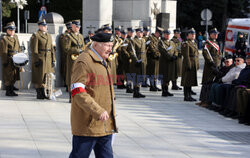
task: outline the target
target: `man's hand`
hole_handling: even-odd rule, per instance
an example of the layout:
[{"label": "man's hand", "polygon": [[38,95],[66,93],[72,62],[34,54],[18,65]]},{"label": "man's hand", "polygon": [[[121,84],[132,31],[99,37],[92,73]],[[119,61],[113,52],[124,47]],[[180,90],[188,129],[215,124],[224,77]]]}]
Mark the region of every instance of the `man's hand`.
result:
[{"label": "man's hand", "polygon": [[103,112],[99,118],[99,120],[104,121],[106,121],[109,117],[108,113],[107,112],[106,110],[105,112]]}]

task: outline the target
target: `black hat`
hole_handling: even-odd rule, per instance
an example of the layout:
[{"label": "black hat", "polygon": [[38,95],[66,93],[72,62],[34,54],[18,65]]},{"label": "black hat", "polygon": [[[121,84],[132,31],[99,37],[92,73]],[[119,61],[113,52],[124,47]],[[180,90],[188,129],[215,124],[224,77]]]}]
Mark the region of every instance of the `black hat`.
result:
[{"label": "black hat", "polygon": [[134,32],[134,30],[131,26],[130,28],[127,28],[127,31]]},{"label": "black hat", "polygon": [[196,32],[194,28],[190,28],[192,29],[189,29],[187,33],[190,34],[196,34]]},{"label": "black hat", "polygon": [[150,27],[148,26],[143,28],[144,31],[149,32],[150,31]]},{"label": "black hat", "polygon": [[77,27],[81,27],[80,20],[73,20],[72,23],[73,24],[77,26]]},{"label": "black hat", "polygon": [[167,29],[168,30],[164,30],[163,33],[166,34],[171,34],[171,31]]},{"label": "black hat", "polygon": [[212,33],[217,34],[219,33],[219,31],[218,33],[217,28],[214,28],[210,30],[209,33],[210,34],[214,34]]},{"label": "black hat", "polygon": [[11,30],[15,30],[16,29],[15,22],[14,21],[7,23],[7,25],[5,27],[5,29]]},{"label": "black hat", "polygon": [[238,55],[234,58],[243,58],[241,59],[245,60],[245,56],[239,55]]},{"label": "black hat", "polygon": [[121,31],[121,26],[117,26],[115,29],[115,31]]},{"label": "black hat", "polygon": [[121,30],[121,34],[125,35],[126,34],[128,33],[124,30]]},{"label": "black hat", "polygon": [[233,59],[233,56],[232,55],[228,55],[224,57],[225,60],[229,59]]},{"label": "black hat", "polygon": [[182,34],[181,33],[180,28],[176,28],[174,31],[174,33]]},{"label": "black hat", "polygon": [[43,20],[38,21],[38,25],[41,25],[46,26],[47,24],[45,19],[41,19]]},{"label": "black hat", "polygon": [[109,24],[106,24],[102,26],[102,30],[105,31],[103,30],[107,30],[111,31],[112,29]]},{"label": "black hat", "polygon": [[92,40],[98,42],[113,42],[114,38],[112,34],[110,33],[98,33],[91,37]]},{"label": "black hat", "polygon": [[93,34],[93,31],[89,30],[88,33],[89,34]]},{"label": "black hat", "polygon": [[72,22],[70,21],[65,24],[67,29],[71,29],[72,27]]},{"label": "black hat", "polygon": [[140,28],[135,29],[136,32],[143,32],[143,28],[139,27]]},{"label": "black hat", "polygon": [[156,30],[156,32],[159,32],[160,34],[165,30],[163,28],[159,27],[157,27]]}]

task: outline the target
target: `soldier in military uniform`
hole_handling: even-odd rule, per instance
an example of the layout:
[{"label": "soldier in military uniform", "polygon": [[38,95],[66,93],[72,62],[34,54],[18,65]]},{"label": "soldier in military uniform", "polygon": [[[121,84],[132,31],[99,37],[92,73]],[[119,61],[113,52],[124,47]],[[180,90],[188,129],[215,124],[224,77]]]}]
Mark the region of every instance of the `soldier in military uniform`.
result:
[{"label": "soldier in military uniform", "polygon": [[93,33],[91,30],[89,31],[88,32],[88,36],[84,38],[84,42],[86,46],[89,42],[93,41],[91,39],[91,38],[94,34]]},{"label": "soldier in military uniform", "polygon": [[149,36],[148,40],[146,43],[148,49],[147,50],[147,74],[149,75],[150,81],[150,91],[161,91],[161,89],[160,89],[156,86],[156,82],[159,74],[159,66],[160,58],[161,54],[158,48],[159,43],[161,35],[164,30],[163,28],[157,27],[156,32]]},{"label": "soldier in military uniform", "polygon": [[196,86],[198,85],[197,80],[197,71],[199,68],[199,56],[198,47],[196,43],[195,42],[196,33],[194,29],[193,28],[189,30],[188,29],[187,41],[183,42],[181,49],[181,50],[183,57],[182,73],[181,86],[185,87],[184,88],[184,101],[196,101],[196,99],[192,98],[191,93],[191,88],[192,86]]},{"label": "soldier in military uniform", "polygon": [[30,46],[32,54],[32,82],[34,85],[36,89],[37,93],[37,99],[45,99],[46,97],[44,91],[46,76],[46,74],[52,73],[54,72],[55,62],[56,62],[54,49],[53,48],[52,39],[51,35],[47,32],[47,24],[45,20],[42,20],[38,22],[38,26],[39,30],[32,35],[30,42]]},{"label": "soldier in military uniform", "polygon": [[[132,81],[130,77],[127,76],[130,75],[131,71],[132,71],[131,68],[131,63],[132,61],[130,53],[128,51],[128,46],[124,47],[123,48],[123,52],[128,55],[126,55],[128,58],[128,62],[127,69],[125,69],[126,77],[127,81],[126,88],[126,93],[133,93],[132,84],[133,81]],[[135,33],[133,28],[132,27],[128,27],[130,28],[127,28],[127,42],[129,43],[133,40],[134,40]]]},{"label": "soldier in military uniform", "polygon": [[17,35],[15,35],[15,31],[16,27],[14,22],[11,22],[7,24],[5,28],[6,30],[6,35],[4,35],[0,42],[0,53],[2,58],[2,62],[3,78],[4,83],[6,90],[6,96],[17,96],[19,95],[15,93],[14,90],[19,90],[15,87],[14,86],[15,82],[20,78],[19,70],[20,69],[15,66],[14,66],[12,58],[14,54],[15,54],[21,51],[20,44],[19,46],[19,41]]},{"label": "soldier in military uniform", "polygon": [[146,52],[146,47],[145,40],[141,37],[143,37],[143,29],[141,28],[137,28],[136,31],[136,37],[132,40],[130,42],[128,47],[128,51],[130,54],[131,59],[130,70],[131,76],[130,76],[131,78],[133,74],[137,75],[134,77],[133,84],[134,84],[133,97],[136,98],[144,98],[145,96],[140,93],[140,87],[142,80],[143,82],[143,78],[142,76],[143,72],[142,72],[144,64],[145,64],[147,59]]},{"label": "soldier in military uniform", "polygon": [[[61,74],[63,78],[64,84],[66,80],[66,70],[67,68],[65,63],[66,63],[67,54],[66,53],[66,41],[65,37],[67,38],[66,36],[71,32],[72,24],[72,22],[70,21],[65,24],[67,29],[65,32],[60,35],[59,40],[60,47],[61,57]],[[68,91],[68,87],[66,85],[66,91]]]},{"label": "soldier in military uniform", "polygon": [[174,35],[172,39],[170,40],[173,41],[175,43],[175,47],[177,50],[178,51],[177,60],[175,60],[176,66],[177,75],[176,79],[172,80],[172,90],[181,90],[183,89],[178,86],[177,85],[177,81],[178,77],[181,77],[182,62],[181,47],[180,35],[181,33],[180,29],[175,29],[174,31]]},{"label": "soldier in military uniform", "polygon": [[205,62],[203,72],[202,82],[202,86],[200,96],[200,102],[196,103],[196,105],[201,105],[199,106],[207,107],[210,103],[208,102],[208,98],[211,87],[211,85],[219,72],[219,68],[221,59],[221,54],[219,46],[216,41],[216,40],[218,37],[218,32],[216,28],[213,29],[209,31],[209,38],[205,43],[205,45],[202,52]]},{"label": "soldier in military uniform", "polygon": [[[70,33],[68,34],[67,35],[65,39],[66,39],[66,51],[67,57],[66,62],[67,66],[66,75],[66,85],[67,85],[69,90],[70,90],[71,78],[71,72],[74,61],[78,58],[79,54],[81,54],[84,50],[84,40],[83,36],[79,32],[81,26],[80,24],[80,20],[73,20],[72,23],[72,29]],[[71,99],[68,101],[71,102]]]},{"label": "soldier in military uniform", "polygon": [[170,40],[170,33],[172,33],[168,30],[164,30],[163,35],[164,35],[163,40],[162,39],[159,43],[159,50],[161,54],[160,61],[160,75],[164,76],[163,77],[162,84],[162,96],[166,97],[169,96],[173,96],[173,94],[168,91],[168,86],[170,81],[175,79],[177,75],[176,66],[176,62],[178,54],[178,52],[176,48],[175,49],[175,44],[174,42]]},{"label": "soldier in military uniform", "polygon": [[[147,59],[147,62],[145,66],[147,66],[143,69],[145,69],[144,74],[145,75],[144,80],[142,84],[142,87],[149,87],[149,85],[147,83],[149,77],[148,76],[147,72],[148,70],[147,71],[148,67],[148,63],[147,65],[148,61],[148,57]],[[143,30],[143,37],[145,41],[148,41],[150,33],[150,28],[148,27],[144,27]],[[146,55],[148,51],[148,45],[146,42]]]}]

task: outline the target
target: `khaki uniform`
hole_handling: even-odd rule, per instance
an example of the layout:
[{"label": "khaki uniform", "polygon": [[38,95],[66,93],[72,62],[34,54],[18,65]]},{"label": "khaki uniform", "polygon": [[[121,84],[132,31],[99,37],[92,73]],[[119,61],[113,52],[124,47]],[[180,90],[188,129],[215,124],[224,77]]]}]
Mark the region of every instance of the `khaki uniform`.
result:
[{"label": "khaki uniform", "polygon": [[182,73],[181,86],[189,87],[196,86],[198,85],[197,80],[197,71],[199,68],[199,55],[198,48],[196,43],[190,40],[186,40],[188,41],[183,42],[181,49],[181,50],[183,57]]},{"label": "khaki uniform", "polygon": [[178,38],[174,36],[171,40],[172,41],[175,43],[175,46],[178,52],[176,63],[177,76],[180,77],[181,77],[182,71],[182,60],[181,47],[181,43]]},{"label": "khaki uniform", "polygon": [[170,40],[169,40],[164,39],[159,42],[159,49],[161,54],[160,61],[160,75],[162,75],[163,79],[163,85],[168,85],[169,81],[171,80],[175,80],[177,76],[176,65],[176,61],[172,59],[173,56],[177,56],[178,55],[178,51],[176,50],[174,42]]},{"label": "khaki uniform", "polygon": [[61,58],[61,68],[60,66],[61,74],[62,75],[64,82],[66,79],[66,73],[67,65],[66,63],[65,65],[67,56],[66,51],[66,42],[67,40],[65,38],[69,33],[70,32],[66,31],[60,35],[59,39]]},{"label": "khaki uniform", "polygon": [[0,52],[2,59],[3,78],[5,86],[7,86],[14,85],[16,81],[20,79],[19,68],[18,68],[14,66],[12,58],[14,54],[19,52],[21,51],[18,38],[16,34],[12,37],[8,35],[4,35],[0,42]]},{"label": "khaki uniform", "polygon": [[55,55],[52,43],[52,38],[50,34],[46,32],[47,33],[43,33],[43,32],[39,30],[32,35],[30,42],[30,46],[32,54],[32,83],[37,85],[37,87],[41,88],[45,81],[45,74],[49,73],[54,72],[54,68],[52,67],[52,63],[55,63],[56,59],[55,60]]},{"label": "khaki uniform", "polygon": [[71,73],[73,64],[75,60],[72,59],[72,55],[78,55],[83,52],[84,46],[84,39],[81,33],[76,34],[72,31],[65,37],[66,43],[66,48],[65,48],[67,56],[66,61],[67,66],[66,73],[66,85],[67,85],[69,90],[70,90],[71,78]]},{"label": "khaki uniform", "polygon": [[[111,73],[111,70],[109,64],[105,62],[106,67],[95,53],[88,48],[87,47],[85,51],[79,57],[75,62],[73,66],[72,73],[71,82],[74,87],[75,82],[76,83],[85,85],[85,91],[80,93],[75,94],[72,98],[71,111],[71,124],[72,134],[76,136],[92,136],[96,137],[109,135],[117,132],[115,116],[113,83],[111,79],[108,77]],[[109,116],[110,116],[108,120],[104,122],[99,120],[100,115],[106,110]]]},{"label": "khaki uniform", "polygon": [[150,43],[146,46],[148,47],[147,56],[147,73],[148,75],[152,75],[156,77],[157,76],[159,75],[159,65],[161,53],[160,52],[158,49],[158,47],[160,39],[158,38],[153,34],[150,36],[149,37],[147,43]]}]

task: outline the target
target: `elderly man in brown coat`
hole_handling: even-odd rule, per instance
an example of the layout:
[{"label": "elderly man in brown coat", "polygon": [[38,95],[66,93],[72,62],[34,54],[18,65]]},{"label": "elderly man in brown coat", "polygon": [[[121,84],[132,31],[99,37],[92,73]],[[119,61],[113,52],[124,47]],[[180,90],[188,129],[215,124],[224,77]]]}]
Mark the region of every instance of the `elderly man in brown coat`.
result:
[{"label": "elderly man in brown coat", "polygon": [[69,158],[88,158],[93,148],[96,157],[113,158],[112,145],[111,147],[112,135],[117,132],[115,117],[114,99],[113,82],[111,78],[111,71],[109,62],[107,59],[112,51],[113,41],[113,36],[109,33],[99,33],[90,38],[94,41],[90,47],[91,48],[86,48],[82,54],[78,57],[73,66],[71,80],[71,93],[72,97],[71,114],[71,125],[73,137],[72,144],[73,148]]}]

